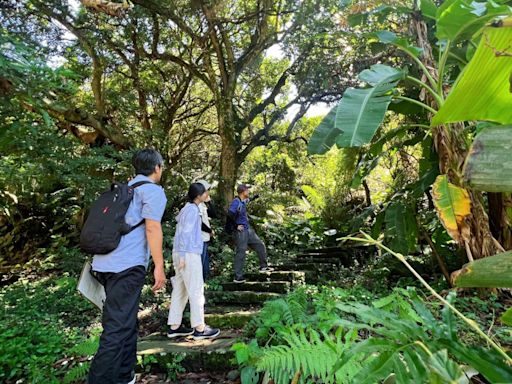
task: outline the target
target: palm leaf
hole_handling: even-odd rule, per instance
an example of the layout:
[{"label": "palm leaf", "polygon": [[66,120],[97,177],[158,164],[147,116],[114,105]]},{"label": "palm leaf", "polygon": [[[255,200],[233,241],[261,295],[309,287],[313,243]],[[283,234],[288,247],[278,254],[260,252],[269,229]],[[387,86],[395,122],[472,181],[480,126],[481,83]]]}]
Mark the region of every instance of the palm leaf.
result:
[{"label": "palm leaf", "polygon": [[315,130],[308,145],[308,153],[313,154],[322,154],[326,152],[336,143],[338,147],[357,147],[370,142],[383,119],[388,106],[391,101],[391,91],[396,85],[399,80],[405,77],[405,72],[388,66],[378,64],[361,73],[361,79],[374,87],[362,89],[349,88],[345,92],[341,101],[338,106],[332,109]]}]

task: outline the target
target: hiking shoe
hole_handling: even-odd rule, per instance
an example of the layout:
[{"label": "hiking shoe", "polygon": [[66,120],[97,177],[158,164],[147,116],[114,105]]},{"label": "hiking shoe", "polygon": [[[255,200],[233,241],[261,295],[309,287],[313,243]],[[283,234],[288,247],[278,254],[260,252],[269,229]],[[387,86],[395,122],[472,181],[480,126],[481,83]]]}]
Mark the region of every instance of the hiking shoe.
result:
[{"label": "hiking shoe", "polygon": [[203,331],[199,332],[198,330],[194,330],[193,335],[193,339],[195,340],[212,339],[216,337],[220,334],[220,330],[216,328],[212,328],[206,325]]},{"label": "hiking shoe", "polygon": [[233,281],[234,283],[241,284],[246,282],[246,279],[236,279],[236,277]]},{"label": "hiking shoe", "polygon": [[129,378],[125,380],[121,379],[118,379],[118,384],[135,384],[136,380],[135,372],[132,372],[130,376],[126,376],[129,377]]},{"label": "hiking shoe", "polygon": [[268,267],[260,268],[259,271],[261,273],[265,273],[274,271],[274,268],[270,267],[266,266]]},{"label": "hiking shoe", "polygon": [[136,380],[135,375],[132,380],[126,383],[127,384],[135,384]]},{"label": "hiking shoe", "polygon": [[188,328],[183,325],[180,325],[177,329],[173,330],[169,327],[169,329],[167,333],[167,337],[169,338],[173,338],[183,336],[188,336],[193,334],[194,333],[194,329],[192,328]]}]

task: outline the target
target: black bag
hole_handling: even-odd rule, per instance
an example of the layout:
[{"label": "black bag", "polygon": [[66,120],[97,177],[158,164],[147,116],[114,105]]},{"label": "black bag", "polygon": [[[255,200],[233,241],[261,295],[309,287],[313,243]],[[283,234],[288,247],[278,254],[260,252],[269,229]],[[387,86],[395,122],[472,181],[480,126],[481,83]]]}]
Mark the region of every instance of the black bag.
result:
[{"label": "black bag", "polygon": [[151,183],[148,181],[141,181],[130,186],[124,183],[113,183],[110,189],[101,194],[99,198],[92,204],[89,214],[81,232],[80,241],[80,247],[83,252],[90,254],[106,254],[116,249],[123,235],[127,234],[144,223],[144,219],[134,226],[128,225],[125,221],[125,216],[134,194],[134,189],[141,185]]},{"label": "black bag", "polygon": [[[232,217],[228,211],[226,218],[226,222],[224,227],[224,231],[228,234],[231,234],[235,232],[237,227],[236,223],[236,219],[241,209],[241,202],[238,206],[237,211],[234,217]],[[239,197],[235,198],[240,200]]]}]

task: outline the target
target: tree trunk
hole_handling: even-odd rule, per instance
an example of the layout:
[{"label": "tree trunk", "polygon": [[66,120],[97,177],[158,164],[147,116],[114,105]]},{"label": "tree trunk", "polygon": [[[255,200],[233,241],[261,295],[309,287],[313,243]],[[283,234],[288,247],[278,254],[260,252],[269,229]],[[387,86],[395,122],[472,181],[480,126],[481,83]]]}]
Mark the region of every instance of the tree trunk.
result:
[{"label": "tree trunk", "polygon": [[[461,123],[447,125],[432,128],[432,135],[435,148],[439,156],[439,168],[441,173],[447,175],[450,182],[463,188],[462,169],[468,149],[464,141],[463,130],[465,126]],[[465,238],[466,244],[459,244],[465,247],[469,258],[477,259],[495,254],[497,250],[490,230],[488,218],[483,206],[481,193],[473,190],[468,190],[471,202],[471,214],[467,220],[470,233],[460,237]],[[422,19],[420,14],[414,13],[411,26],[417,38],[417,42],[422,51],[421,60],[435,80],[439,77],[427,32],[427,25]],[[438,108],[436,101],[425,93],[419,97],[433,107]]]}]

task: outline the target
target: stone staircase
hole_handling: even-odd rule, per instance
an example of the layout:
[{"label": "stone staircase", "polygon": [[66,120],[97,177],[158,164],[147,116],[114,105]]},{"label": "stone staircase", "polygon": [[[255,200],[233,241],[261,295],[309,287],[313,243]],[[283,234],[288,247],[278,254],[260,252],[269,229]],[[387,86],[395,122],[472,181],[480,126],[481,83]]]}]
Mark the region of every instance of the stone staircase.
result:
[{"label": "stone staircase", "polygon": [[261,273],[246,273],[247,283],[236,283],[228,281],[222,283],[219,290],[206,291],[205,322],[211,326],[221,328],[221,335],[214,340],[195,341],[191,338],[169,340],[164,333],[150,335],[141,339],[138,345],[138,355],[156,354],[157,355],[182,353],[186,355],[182,363],[189,372],[228,372],[235,367],[233,360],[234,355],[230,348],[234,343],[243,338],[242,329],[260,309],[265,301],[281,297],[294,288],[305,283],[317,283],[320,276],[329,276],[336,273],[339,266],[349,266],[352,261],[348,252],[339,248],[328,248],[319,250],[306,250],[281,265],[275,265],[276,271]]}]

